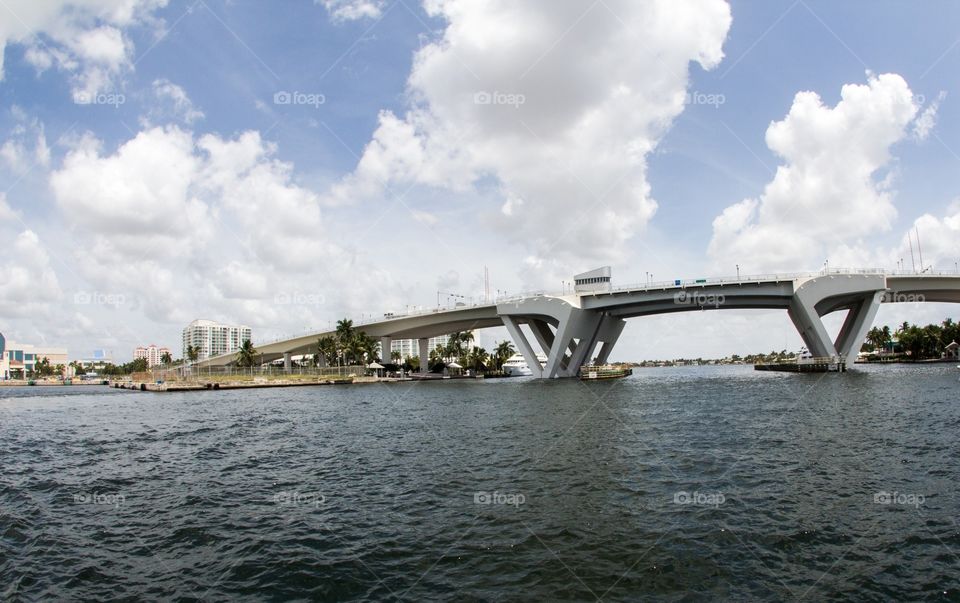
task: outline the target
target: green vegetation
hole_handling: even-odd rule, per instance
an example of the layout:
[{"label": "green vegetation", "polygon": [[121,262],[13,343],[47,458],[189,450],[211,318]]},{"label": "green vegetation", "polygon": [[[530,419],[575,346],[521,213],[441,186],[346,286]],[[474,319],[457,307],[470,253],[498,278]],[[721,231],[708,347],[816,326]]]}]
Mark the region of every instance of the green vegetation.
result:
[{"label": "green vegetation", "polygon": [[237,366],[239,367],[248,368],[256,365],[256,356],[257,352],[252,343],[248,338],[242,344],[237,353]]},{"label": "green vegetation", "polygon": [[341,365],[346,366],[363,363],[368,364],[379,360],[378,348],[379,342],[377,338],[367,335],[364,331],[356,329],[351,320],[344,318],[338,322],[334,335],[319,338],[317,343],[318,351],[314,356],[314,365],[319,366],[322,359],[329,366]]},{"label": "green vegetation", "polygon": [[948,317],[940,324],[930,324],[923,327],[905,322],[900,325],[894,333],[889,326],[874,327],[869,331],[862,351],[867,352],[877,359],[909,360],[913,361],[943,358],[947,346],[960,339],[960,325]]}]

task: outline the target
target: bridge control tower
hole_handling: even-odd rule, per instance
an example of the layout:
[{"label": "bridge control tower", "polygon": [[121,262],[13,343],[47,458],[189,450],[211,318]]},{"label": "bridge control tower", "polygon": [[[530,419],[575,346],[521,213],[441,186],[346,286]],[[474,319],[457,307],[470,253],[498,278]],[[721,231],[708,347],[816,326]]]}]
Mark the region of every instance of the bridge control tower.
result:
[{"label": "bridge control tower", "polygon": [[600,268],[579,274],[574,276],[574,289],[577,294],[599,292],[608,292],[612,290],[611,279],[611,266],[605,266]]}]

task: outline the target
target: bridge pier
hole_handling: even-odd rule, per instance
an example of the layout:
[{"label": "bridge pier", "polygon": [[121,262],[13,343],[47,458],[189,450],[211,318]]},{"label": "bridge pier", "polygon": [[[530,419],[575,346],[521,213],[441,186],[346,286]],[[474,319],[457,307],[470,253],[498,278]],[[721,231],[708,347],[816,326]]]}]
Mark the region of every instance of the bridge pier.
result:
[{"label": "bridge pier", "polygon": [[[843,361],[856,356],[875,318],[886,289],[886,281],[882,275],[856,275],[842,277],[826,276],[809,279],[797,287],[788,307],[788,313],[811,355],[815,357],[840,357]],[[835,341],[831,339],[822,321],[823,315],[848,308],[848,313]]]},{"label": "bridge pier", "polygon": [[292,355],[288,352],[283,353],[284,369],[284,373],[292,373]]},{"label": "bridge pier", "polygon": [[[601,355],[604,362],[608,357],[625,325],[624,320],[609,315],[604,312],[578,308],[561,299],[539,298],[498,307],[498,312],[511,337],[526,360],[534,376],[540,378],[577,377],[582,366],[591,361],[592,355],[598,343],[602,342]],[[542,369],[533,346],[520,328],[522,322],[528,323],[534,337],[547,358],[546,366]],[[555,324],[555,331],[551,329],[551,324]]]},{"label": "bridge pier", "polygon": [[[392,341],[392,337],[387,336],[383,336],[380,338],[381,362],[386,363],[391,363],[392,361],[391,355]],[[402,365],[402,358],[401,363]]]},{"label": "bridge pier", "polygon": [[419,349],[420,373],[425,374],[429,372],[429,338],[420,338],[418,341]]}]

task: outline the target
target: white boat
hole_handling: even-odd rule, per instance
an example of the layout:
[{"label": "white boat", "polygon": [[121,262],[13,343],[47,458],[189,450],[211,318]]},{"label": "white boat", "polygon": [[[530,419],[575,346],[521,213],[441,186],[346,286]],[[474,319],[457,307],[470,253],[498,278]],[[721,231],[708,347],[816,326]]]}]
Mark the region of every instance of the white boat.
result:
[{"label": "white boat", "polygon": [[[533,373],[525,359],[521,354],[515,354],[504,363],[503,370],[506,375],[515,376],[531,376]],[[537,354],[537,357],[542,367],[546,365],[547,357],[543,354]]]}]

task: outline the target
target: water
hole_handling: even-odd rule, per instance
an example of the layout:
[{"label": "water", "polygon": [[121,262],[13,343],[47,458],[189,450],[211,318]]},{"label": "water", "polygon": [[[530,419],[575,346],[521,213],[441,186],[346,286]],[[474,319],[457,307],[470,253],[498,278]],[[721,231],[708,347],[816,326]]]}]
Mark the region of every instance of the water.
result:
[{"label": "water", "polygon": [[85,387],[0,389],[0,600],[94,599],[233,600],[647,600],[758,599],[957,600],[960,579],[958,371],[952,365],[867,367],[842,375],[793,375],[754,372],[748,367],[642,369],[629,379],[603,383],[515,380],[350,386],[158,395]]}]

